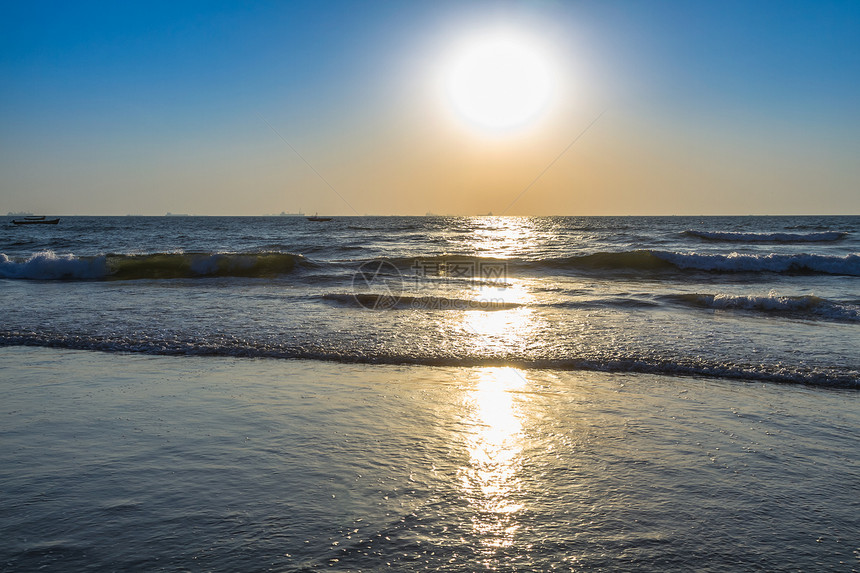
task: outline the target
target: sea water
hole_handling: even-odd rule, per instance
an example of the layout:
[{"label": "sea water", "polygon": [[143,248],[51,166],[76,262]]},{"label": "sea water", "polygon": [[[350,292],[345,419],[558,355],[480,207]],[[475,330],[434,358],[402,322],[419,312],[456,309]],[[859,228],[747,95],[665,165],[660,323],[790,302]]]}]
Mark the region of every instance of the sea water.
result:
[{"label": "sea water", "polygon": [[302,218],[130,217],[63,217],[58,226],[0,227],[0,570],[101,571],[690,571],[851,571],[860,557],[860,472],[858,388],[860,384],[860,217],[567,218],[348,217],[313,223]]},{"label": "sea water", "polygon": [[857,448],[860,419],[856,390],[646,374],[481,367],[369,365],[317,361],[159,356],[29,348],[0,348],[0,366],[6,377],[0,388],[0,571],[450,571],[852,571],[858,567],[860,455]]},{"label": "sea water", "polygon": [[316,223],[300,217],[64,217],[58,226],[0,227],[0,344],[159,354],[321,359],[344,362],[441,365],[500,365],[541,368],[697,375],[857,388],[860,370],[860,217],[548,217],[345,217]]}]

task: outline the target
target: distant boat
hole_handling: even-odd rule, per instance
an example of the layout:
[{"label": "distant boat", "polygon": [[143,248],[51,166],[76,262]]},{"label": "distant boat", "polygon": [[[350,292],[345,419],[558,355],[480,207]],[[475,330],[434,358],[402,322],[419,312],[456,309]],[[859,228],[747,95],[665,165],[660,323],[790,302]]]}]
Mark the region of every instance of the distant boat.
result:
[{"label": "distant boat", "polygon": [[306,217],[308,221],[320,222],[331,221],[333,217],[321,217],[317,215],[312,215],[314,216],[310,216]]},{"label": "distant boat", "polygon": [[13,219],[12,223],[16,225],[46,224],[55,225],[59,223],[59,218],[48,219],[44,216],[28,216],[21,219]]}]

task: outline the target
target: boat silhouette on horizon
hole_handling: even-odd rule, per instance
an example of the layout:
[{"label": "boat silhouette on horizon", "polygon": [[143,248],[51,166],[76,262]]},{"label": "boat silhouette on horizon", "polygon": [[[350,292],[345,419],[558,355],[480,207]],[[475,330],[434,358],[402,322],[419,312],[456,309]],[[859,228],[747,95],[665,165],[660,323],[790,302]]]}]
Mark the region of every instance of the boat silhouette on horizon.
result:
[{"label": "boat silhouette on horizon", "polygon": [[27,216],[21,219],[13,219],[12,223],[16,225],[27,225],[40,224],[55,225],[59,223],[60,218],[53,218],[49,219],[45,216]]}]

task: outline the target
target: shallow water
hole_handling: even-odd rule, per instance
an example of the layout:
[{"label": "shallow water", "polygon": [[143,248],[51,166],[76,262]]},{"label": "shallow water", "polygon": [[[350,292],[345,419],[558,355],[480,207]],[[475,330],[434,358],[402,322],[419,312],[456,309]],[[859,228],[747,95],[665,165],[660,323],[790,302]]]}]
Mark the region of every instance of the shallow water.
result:
[{"label": "shallow water", "polygon": [[691,377],[535,369],[360,365],[308,361],[111,354],[21,347],[0,349],[0,484],[0,569],[11,571],[284,571],[487,570],[726,571],[848,571],[858,567],[860,456],[857,446],[860,410],[856,391]]}]

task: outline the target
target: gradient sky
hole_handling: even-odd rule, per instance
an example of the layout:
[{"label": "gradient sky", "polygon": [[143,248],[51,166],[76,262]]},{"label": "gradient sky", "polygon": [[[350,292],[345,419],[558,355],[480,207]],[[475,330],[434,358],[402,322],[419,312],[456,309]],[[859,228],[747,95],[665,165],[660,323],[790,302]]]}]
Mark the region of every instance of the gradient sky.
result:
[{"label": "gradient sky", "polygon": [[[387,1],[206,2],[73,2],[7,1],[0,3],[0,212],[27,211],[49,214],[153,214],[248,215],[299,211],[332,214],[503,214],[522,215],[667,214],[860,214],[860,2],[724,1],[509,1],[505,2]],[[462,119],[448,102],[439,78],[464,41],[498,28],[512,31],[539,44],[556,79],[549,103],[535,122],[501,134],[489,133]]]}]

